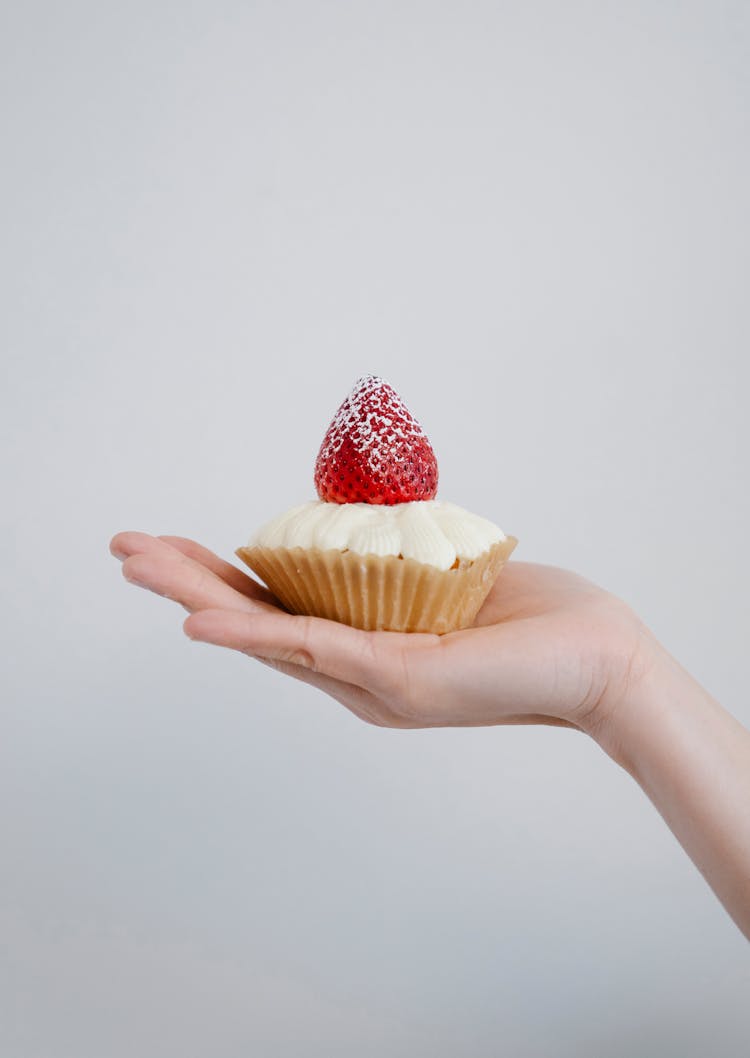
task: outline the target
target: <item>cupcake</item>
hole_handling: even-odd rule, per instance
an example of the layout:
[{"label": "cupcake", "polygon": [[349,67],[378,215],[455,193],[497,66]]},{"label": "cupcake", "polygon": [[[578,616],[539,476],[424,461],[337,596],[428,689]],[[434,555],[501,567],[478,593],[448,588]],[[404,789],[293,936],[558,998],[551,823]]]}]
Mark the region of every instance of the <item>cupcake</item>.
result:
[{"label": "cupcake", "polygon": [[496,578],[517,543],[491,522],[449,502],[436,500],[439,468],[427,436],[391,386],[375,375],[361,378],[334,416],[316,459],[314,479],[318,500],[297,505],[263,526],[246,546],[236,552],[290,612],[328,618],[362,629],[443,634],[471,626]]}]

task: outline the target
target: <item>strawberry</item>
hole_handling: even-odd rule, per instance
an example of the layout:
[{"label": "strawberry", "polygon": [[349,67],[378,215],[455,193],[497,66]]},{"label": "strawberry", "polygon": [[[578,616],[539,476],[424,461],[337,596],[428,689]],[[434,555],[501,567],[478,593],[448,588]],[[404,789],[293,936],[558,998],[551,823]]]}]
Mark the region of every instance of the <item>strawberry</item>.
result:
[{"label": "strawberry", "polygon": [[358,502],[390,505],[434,498],[437,490],[438,472],[436,457],[424,432],[392,387],[376,376],[368,375],[359,379],[351,393],[341,405],[328,428],[316,460],[314,478],[316,490],[321,500],[340,504]]}]

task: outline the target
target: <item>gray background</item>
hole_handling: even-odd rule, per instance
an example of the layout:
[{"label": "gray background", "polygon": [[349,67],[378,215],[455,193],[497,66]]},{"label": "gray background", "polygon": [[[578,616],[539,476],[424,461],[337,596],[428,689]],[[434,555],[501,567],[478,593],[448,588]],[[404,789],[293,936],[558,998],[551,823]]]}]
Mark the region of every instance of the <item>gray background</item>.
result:
[{"label": "gray background", "polygon": [[750,9],[746,3],[65,3],[28,2],[2,7],[2,278],[3,638],[0,794],[0,1054],[5,1058],[165,1058],[191,1056],[650,1056],[747,1055],[750,1038],[748,947],[637,786],[582,735],[544,728],[393,733],[365,726],[324,697],[236,655],[187,642],[174,606],[125,586],[106,544],[123,527],[192,535],[228,557],[261,521],[312,495],[312,463],[331,414],[361,372],[383,373],[424,423],[440,459],[442,495],[494,519],[520,537],[519,557],[573,567],[626,597],[676,655],[737,715],[747,721],[748,343]]}]

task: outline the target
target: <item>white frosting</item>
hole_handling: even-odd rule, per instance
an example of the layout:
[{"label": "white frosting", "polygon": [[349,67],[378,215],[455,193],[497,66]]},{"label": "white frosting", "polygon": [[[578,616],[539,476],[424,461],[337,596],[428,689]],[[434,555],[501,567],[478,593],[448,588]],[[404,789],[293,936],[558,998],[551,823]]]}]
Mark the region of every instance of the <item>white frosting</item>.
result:
[{"label": "white frosting", "polygon": [[505,540],[505,534],[493,523],[452,503],[437,501],[419,501],[390,505],[359,503],[338,504],[316,500],[294,507],[261,528],[250,541],[250,546],[349,550],[359,554],[399,555],[444,569],[450,568],[457,559],[474,559],[498,542]]}]

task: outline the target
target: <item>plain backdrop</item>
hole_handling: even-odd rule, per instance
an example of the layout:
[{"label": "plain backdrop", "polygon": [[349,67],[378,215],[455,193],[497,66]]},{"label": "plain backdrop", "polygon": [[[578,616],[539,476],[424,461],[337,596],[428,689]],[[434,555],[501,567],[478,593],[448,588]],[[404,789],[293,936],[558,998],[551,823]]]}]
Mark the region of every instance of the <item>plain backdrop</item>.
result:
[{"label": "plain backdrop", "polygon": [[323,695],[233,654],[186,641],[178,607],[125,585],[106,545],[117,529],[189,534],[228,558],[261,521],[313,496],[312,465],[329,419],[360,373],[386,376],[423,424],[440,459],[441,495],[489,517],[520,538],[517,557],[572,567],[627,598],[675,655],[739,718],[749,721],[748,433],[750,9],[744,2],[317,2],[53,3],[4,3],[0,17],[2,340],[2,715],[0,735],[0,1054],[5,1058],[365,1057],[676,1058],[745,1056],[750,1046],[750,962],[745,942],[636,784],[583,735],[535,728],[393,732],[365,726]]}]

